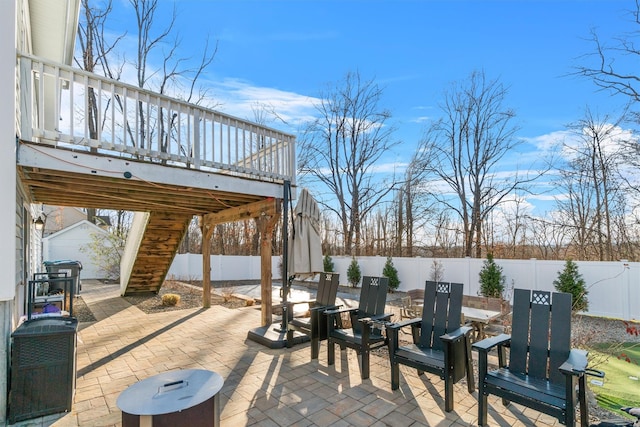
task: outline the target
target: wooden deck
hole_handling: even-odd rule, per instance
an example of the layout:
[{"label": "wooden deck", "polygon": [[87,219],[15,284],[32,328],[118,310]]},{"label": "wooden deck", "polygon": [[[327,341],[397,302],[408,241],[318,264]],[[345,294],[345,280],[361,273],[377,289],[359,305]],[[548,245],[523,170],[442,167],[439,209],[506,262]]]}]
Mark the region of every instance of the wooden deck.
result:
[{"label": "wooden deck", "polygon": [[[295,185],[295,137],[289,134],[80,70],[28,55],[19,54],[21,95],[17,115],[20,119],[17,143],[17,162],[20,181],[31,203],[151,213],[148,230],[142,236],[127,288],[134,292],[157,292],[170,266],[178,246],[193,215],[206,218],[209,225],[260,216],[261,212],[254,207],[283,198],[283,185],[286,180]],[[101,129],[90,130],[86,119],[92,106],[88,100],[93,96]]]}]

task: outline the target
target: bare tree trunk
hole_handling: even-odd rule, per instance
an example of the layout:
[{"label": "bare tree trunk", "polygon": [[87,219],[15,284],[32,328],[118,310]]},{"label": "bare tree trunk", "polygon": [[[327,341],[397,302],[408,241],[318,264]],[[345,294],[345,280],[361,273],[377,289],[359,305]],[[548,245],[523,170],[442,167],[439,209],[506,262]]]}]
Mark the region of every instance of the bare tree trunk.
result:
[{"label": "bare tree trunk", "polygon": [[527,170],[536,171],[534,175],[524,176],[517,174],[504,178],[497,178],[496,169],[503,157],[514,150],[522,142],[514,137],[518,128],[510,124],[516,113],[503,106],[508,91],[497,81],[488,81],[483,72],[473,72],[465,84],[447,93],[443,106],[443,118],[432,124],[421,141],[414,160],[422,172],[421,179],[427,181],[431,178],[443,181],[456,195],[455,200],[439,191],[431,191],[430,195],[442,205],[457,214],[462,224],[465,256],[480,256],[482,252],[482,222],[492,210],[502,203],[508,195],[516,191],[526,191],[529,184],[548,170],[550,166],[540,168],[533,165]]},{"label": "bare tree trunk", "polygon": [[341,222],[345,254],[356,255],[361,254],[363,235],[363,224],[369,215],[395,186],[396,182],[386,183],[375,182],[372,169],[380,158],[398,142],[391,139],[395,128],[386,124],[391,114],[378,106],[383,91],[372,81],[362,81],[358,73],[348,73],[342,85],[338,85],[318,98],[322,101],[316,106],[320,117],[308,125],[300,141],[299,169],[301,173],[326,186],[335,198],[336,204],[319,201],[325,208],[327,212],[332,212]]}]

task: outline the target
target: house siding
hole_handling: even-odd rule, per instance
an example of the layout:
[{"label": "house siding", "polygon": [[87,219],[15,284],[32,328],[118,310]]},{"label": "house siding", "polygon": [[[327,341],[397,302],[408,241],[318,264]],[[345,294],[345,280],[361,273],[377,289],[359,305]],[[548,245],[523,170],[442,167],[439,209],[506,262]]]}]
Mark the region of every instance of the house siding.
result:
[{"label": "house siding", "polygon": [[5,356],[0,358],[0,422],[5,422],[7,411],[8,372],[10,364],[10,347],[11,333],[14,327],[13,320],[14,309],[16,302],[16,289],[24,272],[24,233],[25,213],[23,209],[22,197],[17,190],[16,155],[16,125],[18,121],[16,110],[17,87],[16,66],[17,3],[23,3],[14,1],[0,1],[0,55],[3,59],[0,63],[0,91],[3,95],[3,100],[0,104],[0,180],[6,200],[14,200],[16,204],[6,203],[0,205],[0,275],[0,353]]}]

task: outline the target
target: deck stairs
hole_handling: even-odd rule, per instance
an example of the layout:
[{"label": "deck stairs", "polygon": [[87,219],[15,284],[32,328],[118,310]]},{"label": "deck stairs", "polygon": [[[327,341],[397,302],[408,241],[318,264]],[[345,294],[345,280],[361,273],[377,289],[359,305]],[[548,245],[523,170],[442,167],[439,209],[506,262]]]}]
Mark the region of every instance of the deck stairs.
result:
[{"label": "deck stairs", "polygon": [[143,213],[135,212],[133,224],[129,233],[121,264],[121,295],[127,295],[149,293],[158,293],[166,277],[175,255],[192,219],[192,215],[152,211]]}]

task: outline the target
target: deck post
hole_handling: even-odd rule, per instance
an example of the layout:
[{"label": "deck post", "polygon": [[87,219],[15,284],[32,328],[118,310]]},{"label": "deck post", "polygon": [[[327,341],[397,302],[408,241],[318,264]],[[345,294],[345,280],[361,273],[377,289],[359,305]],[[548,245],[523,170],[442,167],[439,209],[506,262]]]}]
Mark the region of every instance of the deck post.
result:
[{"label": "deck post", "polygon": [[281,214],[277,213],[271,216],[263,215],[255,219],[260,235],[261,246],[260,244],[261,266],[261,326],[267,326],[272,323],[272,266],[271,262],[272,252],[272,241],[271,236]]},{"label": "deck post", "polygon": [[210,281],[211,274],[210,241],[214,230],[214,226],[202,220],[201,218],[203,240],[202,241],[203,267],[203,308],[211,308],[211,279]]}]

